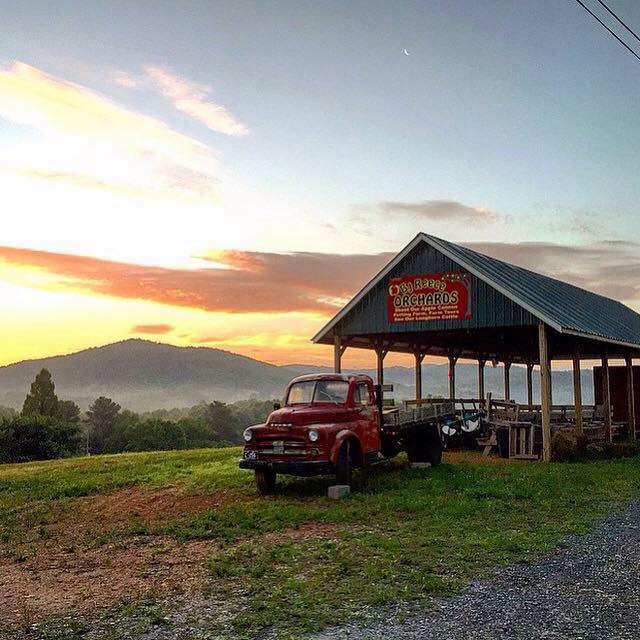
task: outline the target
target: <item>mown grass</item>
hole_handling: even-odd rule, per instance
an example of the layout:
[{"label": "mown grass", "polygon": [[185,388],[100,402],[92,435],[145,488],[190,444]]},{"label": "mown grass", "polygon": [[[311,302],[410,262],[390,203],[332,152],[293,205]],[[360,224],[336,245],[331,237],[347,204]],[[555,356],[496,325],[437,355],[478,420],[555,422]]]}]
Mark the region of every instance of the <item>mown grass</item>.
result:
[{"label": "mown grass", "polygon": [[109,456],[29,465],[0,467],[0,514],[38,513],[57,501],[131,485],[180,486],[186,491],[207,492],[232,488],[240,499],[203,512],[193,513],[135,529],[138,535],[167,535],[181,540],[208,539],[217,541],[219,551],[209,559],[210,579],[204,587],[214,600],[227,602],[232,611],[234,632],[241,636],[253,636],[269,628],[282,637],[296,637],[305,632],[343,621],[367,607],[419,600],[431,595],[448,595],[473,577],[508,562],[527,561],[555,546],[567,533],[585,533],[597,518],[620,505],[640,490],[640,458],[573,464],[484,464],[480,458],[446,463],[437,469],[411,470],[401,460],[383,468],[372,468],[356,475],[353,495],[339,502],[325,498],[327,480],[287,479],[274,497],[256,499],[250,475],[237,469],[238,449]]},{"label": "mown grass", "polygon": [[18,464],[0,465],[0,542],[7,543],[25,537],[26,529],[46,524],[63,508],[73,504],[74,498],[136,486],[160,488],[170,485],[178,485],[190,491],[244,488],[249,489],[251,479],[236,468],[240,452],[238,448],[162,452],[136,453],[85,457]]}]

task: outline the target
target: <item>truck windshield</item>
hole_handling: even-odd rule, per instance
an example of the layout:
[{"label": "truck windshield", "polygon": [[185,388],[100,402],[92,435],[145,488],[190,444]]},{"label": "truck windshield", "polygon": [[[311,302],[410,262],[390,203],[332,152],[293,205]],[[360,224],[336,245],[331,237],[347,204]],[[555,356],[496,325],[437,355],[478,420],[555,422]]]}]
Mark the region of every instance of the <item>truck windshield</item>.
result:
[{"label": "truck windshield", "polygon": [[333,380],[310,380],[296,383],[290,386],[286,404],[289,405],[295,404],[326,403],[345,404],[347,400],[349,385],[347,381]]}]

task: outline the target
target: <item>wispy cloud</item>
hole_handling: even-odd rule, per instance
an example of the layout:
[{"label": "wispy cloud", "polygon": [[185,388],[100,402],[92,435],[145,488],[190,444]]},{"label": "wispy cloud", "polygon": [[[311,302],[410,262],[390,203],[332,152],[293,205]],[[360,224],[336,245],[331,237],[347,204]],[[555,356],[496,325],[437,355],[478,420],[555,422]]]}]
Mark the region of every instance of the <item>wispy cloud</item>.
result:
[{"label": "wispy cloud", "polygon": [[119,298],[145,300],[178,307],[186,307],[209,311],[246,313],[265,312],[310,312],[331,313],[350,296],[361,281],[369,279],[391,256],[387,254],[371,255],[338,255],[309,253],[283,254],[231,251],[213,253],[203,259],[224,268],[181,269],[139,265],[81,256],[0,246],[0,262],[38,272],[43,278],[35,278],[25,271],[25,284],[42,288],[71,290]]},{"label": "wispy cloud", "polygon": [[199,121],[211,130],[231,136],[246,136],[249,132],[248,127],[239,121],[222,106],[217,104],[209,99],[209,95],[212,91],[211,87],[190,81],[176,75],[166,68],[154,66],[147,66],[145,71],[153,86],[165,97],[171,102],[175,109]]},{"label": "wispy cloud", "polygon": [[[309,312],[331,315],[343,305],[393,257],[391,253],[346,255],[303,252],[283,254],[262,252],[228,251],[211,252],[202,258],[212,266],[196,269],[164,268],[103,260],[95,258],[0,246],[0,263],[26,269],[24,284],[43,288],[72,290],[118,298],[144,300],[163,304],[218,312],[263,313]],[[571,246],[546,243],[471,243],[466,246],[493,256],[564,280],[585,288],[638,306],[640,302],[640,245],[631,243],[602,242],[579,246]],[[33,278],[33,269],[44,277]]]},{"label": "wispy cloud", "polygon": [[466,204],[458,201],[445,199],[430,199],[432,200],[409,201],[385,200],[377,203],[359,204],[352,206],[351,212],[346,219],[346,224],[358,235],[370,237],[376,234],[375,229],[385,228],[387,237],[393,237],[394,231],[401,227],[406,229],[413,228],[417,225],[428,224],[437,228],[446,228],[458,224],[472,224],[488,226],[506,218],[488,208]]},{"label": "wispy cloud", "polygon": [[395,201],[384,201],[378,204],[378,209],[386,214],[408,215],[417,218],[433,221],[449,221],[458,222],[462,221],[491,222],[497,219],[497,214],[487,208],[467,205],[453,200],[426,200],[417,202]]},{"label": "wispy cloud", "polygon": [[73,177],[86,188],[112,189],[117,192],[132,190],[168,191],[208,196],[213,194],[216,180],[217,164],[215,155],[209,147],[190,137],[175,131],[162,121],[123,107],[90,89],[53,76],[21,62],[16,62],[9,67],[0,70],[0,117],[37,130],[47,142],[47,149],[56,148],[58,153],[31,160],[29,166],[13,166],[12,169],[49,180],[69,181]]},{"label": "wispy cloud", "polygon": [[139,79],[132,75],[126,72],[119,70],[112,70],[110,74],[112,80],[117,84],[126,88],[136,88],[140,83]]},{"label": "wispy cloud", "polygon": [[133,334],[138,334],[161,335],[167,334],[173,331],[174,327],[168,324],[140,324],[132,327],[130,332]]}]

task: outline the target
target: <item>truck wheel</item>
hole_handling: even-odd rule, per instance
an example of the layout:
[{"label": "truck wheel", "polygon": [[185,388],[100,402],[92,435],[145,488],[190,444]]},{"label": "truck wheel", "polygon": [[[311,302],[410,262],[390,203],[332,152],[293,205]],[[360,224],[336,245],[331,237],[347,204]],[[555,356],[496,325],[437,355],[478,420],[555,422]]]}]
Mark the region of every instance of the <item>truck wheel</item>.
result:
[{"label": "truck wheel", "polygon": [[394,457],[398,454],[399,450],[397,444],[397,442],[393,441],[389,438],[383,438],[381,445],[381,452],[384,457],[388,459]]},{"label": "truck wheel", "polygon": [[276,481],[276,472],[269,469],[255,469],[255,479],[258,492],[263,495],[274,493]]},{"label": "truck wheel", "polygon": [[351,485],[352,475],[351,444],[348,440],[342,444],[338,453],[338,456],[336,464],[336,482],[340,485]]},{"label": "truck wheel", "polygon": [[442,444],[436,428],[416,428],[409,436],[407,440],[407,455],[410,462],[423,463],[429,463],[433,466],[437,466],[441,463],[442,455]]}]

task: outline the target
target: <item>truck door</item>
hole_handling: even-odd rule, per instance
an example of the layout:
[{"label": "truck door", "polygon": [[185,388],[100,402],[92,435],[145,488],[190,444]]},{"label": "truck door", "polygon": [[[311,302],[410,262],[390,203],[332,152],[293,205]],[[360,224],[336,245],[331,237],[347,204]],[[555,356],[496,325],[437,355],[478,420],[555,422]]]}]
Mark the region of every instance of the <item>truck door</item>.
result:
[{"label": "truck door", "polygon": [[357,418],[359,436],[363,447],[363,453],[374,453],[380,450],[381,445],[380,438],[375,400],[371,386],[365,382],[357,383],[354,392],[354,404],[359,410]]}]

